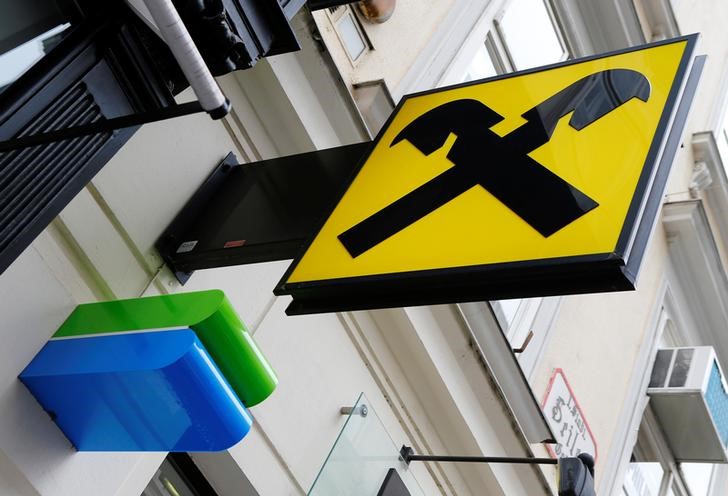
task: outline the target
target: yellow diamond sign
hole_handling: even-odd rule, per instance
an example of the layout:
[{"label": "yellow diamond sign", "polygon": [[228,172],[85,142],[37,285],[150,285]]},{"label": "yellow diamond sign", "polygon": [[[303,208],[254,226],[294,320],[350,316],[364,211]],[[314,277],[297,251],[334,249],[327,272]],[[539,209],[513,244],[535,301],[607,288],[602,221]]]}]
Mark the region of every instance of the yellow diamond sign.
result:
[{"label": "yellow diamond sign", "polygon": [[294,296],[289,314],[569,293],[632,289],[700,72],[703,60],[691,57],[697,36],[689,36],[623,51],[408,96],[399,103],[350,185],[301,256],[294,262],[275,292]]}]

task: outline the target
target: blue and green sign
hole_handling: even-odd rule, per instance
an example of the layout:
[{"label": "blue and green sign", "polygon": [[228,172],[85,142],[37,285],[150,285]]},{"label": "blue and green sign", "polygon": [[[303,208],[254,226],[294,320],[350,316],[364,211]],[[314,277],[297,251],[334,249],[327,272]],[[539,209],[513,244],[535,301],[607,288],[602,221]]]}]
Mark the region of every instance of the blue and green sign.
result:
[{"label": "blue and green sign", "polygon": [[247,409],[267,398],[277,386],[277,378],[222,291],[206,291],[79,305],[20,375],[22,381],[79,451],[216,451],[226,449],[240,441],[250,429],[253,420]]}]

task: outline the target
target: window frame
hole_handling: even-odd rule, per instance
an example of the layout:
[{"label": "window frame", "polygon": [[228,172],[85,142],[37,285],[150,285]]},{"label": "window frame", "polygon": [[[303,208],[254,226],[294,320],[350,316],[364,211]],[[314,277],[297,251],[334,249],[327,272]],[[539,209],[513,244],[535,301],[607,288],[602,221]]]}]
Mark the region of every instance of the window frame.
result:
[{"label": "window frame", "polygon": [[[374,48],[359,17],[358,13],[349,5],[336,6],[332,11],[330,7],[326,11],[329,21],[333,27],[337,38],[352,67],[356,67],[361,60]],[[355,57],[349,52],[340,28],[340,24],[346,17],[350,18],[357,33],[364,46],[362,52]]]},{"label": "window frame", "polygon": [[[517,69],[511,51],[508,47],[507,38],[503,26],[503,20],[509,8],[516,0],[508,0],[494,18],[492,22],[492,27],[489,31],[486,37],[486,47],[498,58],[498,62],[505,70],[501,73],[506,73],[521,70],[526,70],[531,68]],[[544,6],[548,17],[558,41],[562,49],[562,57],[556,62],[562,62],[571,58],[571,53],[563,32],[563,27],[559,21],[553,4],[551,0],[540,0]],[[488,37],[491,38],[490,47],[488,43]],[[494,66],[498,67],[494,59]]]}]

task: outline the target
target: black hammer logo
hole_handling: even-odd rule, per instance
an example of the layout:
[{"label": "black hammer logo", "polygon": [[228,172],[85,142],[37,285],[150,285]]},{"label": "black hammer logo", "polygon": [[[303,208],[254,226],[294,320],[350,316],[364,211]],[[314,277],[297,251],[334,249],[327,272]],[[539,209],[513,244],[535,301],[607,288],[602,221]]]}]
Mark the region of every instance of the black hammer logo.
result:
[{"label": "black hammer logo", "polygon": [[490,130],[492,126],[503,120],[502,116],[478,100],[468,99],[455,100],[432,109],[411,122],[395,137],[390,147],[406,140],[427,156],[444,145],[451,132],[457,137],[447,156],[454,166],[339,235],[339,239],[352,257],[358,256],[475,186],[480,185],[542,235],[548,237],[598,206],[597,202],[527,155],[549,141],[560,119],[573,112],[568,124],[580,131],[634,97],[646,102],[650,95],[650,83],[641,73],[626,69],[613,69],[598,72],[576,81],[521,115],[527,122],[503,137]]}]

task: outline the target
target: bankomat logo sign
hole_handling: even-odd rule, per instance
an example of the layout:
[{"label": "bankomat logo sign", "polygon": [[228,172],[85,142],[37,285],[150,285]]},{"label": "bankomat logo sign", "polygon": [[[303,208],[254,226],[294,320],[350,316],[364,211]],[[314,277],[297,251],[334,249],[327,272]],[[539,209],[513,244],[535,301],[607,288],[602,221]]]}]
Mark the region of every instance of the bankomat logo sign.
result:
[{"label": "bankomat logo sign", "polygon": [[222,291],[204,291],[79,305],[19,376],[21,380],[76,448],[81,451],[219,451],[235,445],[248,433],[253,420],[248,409],[266,399],[276,387],[278,379]]},{"label": "bankomat logo sign", "polygon": [[692,55],[695,35],[618,52],[403,97],[337,205],[282,279],[275,292],[294,296],[289,314],[583,292],[632,289],[697,81]]}]

